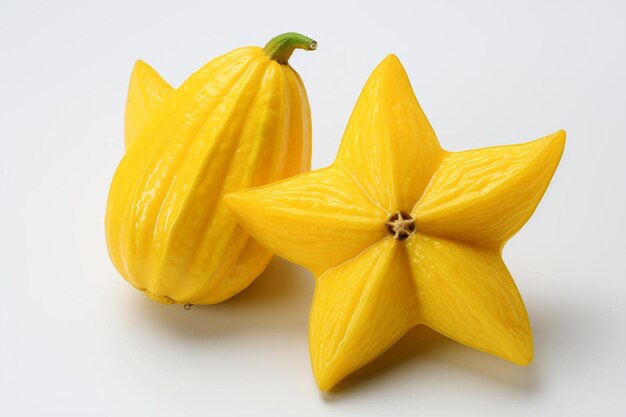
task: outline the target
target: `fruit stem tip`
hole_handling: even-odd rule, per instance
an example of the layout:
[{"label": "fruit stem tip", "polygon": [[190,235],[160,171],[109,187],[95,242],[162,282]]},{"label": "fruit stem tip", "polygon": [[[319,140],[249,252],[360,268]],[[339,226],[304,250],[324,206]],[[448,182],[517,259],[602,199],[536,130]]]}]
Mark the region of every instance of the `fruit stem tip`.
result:
[{"label": "fruit stem tip", "polygon": [[289,32],[277,36],[271,39],[266,45],[263,50],[267,56],[281,64],[288,64],[288,61],[295,49],[314,50],[317,48],[317,42],[309,37],[293,32]]}]

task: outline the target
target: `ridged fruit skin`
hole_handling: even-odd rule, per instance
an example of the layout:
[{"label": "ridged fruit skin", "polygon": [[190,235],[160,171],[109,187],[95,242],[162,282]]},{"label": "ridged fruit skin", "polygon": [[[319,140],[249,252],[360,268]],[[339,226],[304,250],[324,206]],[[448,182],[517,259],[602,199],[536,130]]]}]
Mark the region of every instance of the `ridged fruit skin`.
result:
[{"label": "ridged fruit skin", "polygon": [[137,60],[131,74],[127,98],[124,125],[124,135],[126,150],[136,140],[150,120],[152,116],[161,105],[165,99],[174,89],[149,65],[143,61]]},{"label": "ridged fruit skin", "polygon": [[110,256],[116,268],[128,282],[161,303],[213,304],[229,298],[249,285],[265,268],[272,255],[240,228],[222,201],[223,194],[260,185],[310,170],[311,142],[310,108],[304,86],[298,74],[290,66],[273,61],[258,47],[244,47],[216,58],[197,71],[178,88],[173,90],[148,64],[138,61],[131,77],[126,111],[125,138],[127,150],[115,173],[110,189],[106,214],[106,236]]},{"label": "ridged fruit skin", "polygon": [[[244,227],[261,243],[278,255],[310,269],[317,278],[309,325],[310,352],[315,379],[322,390],[328,390],[344,377],[374,359],[414,326],[423,324],[459,342],[521,365],[529,364],[533,355],[531,328],[522,299],[501,257],[503,245],[530,218],[552,178],[564,148],[565,133],[561,131],[529,143],[457,152],[444,151],[415,97],[403,67],[395,56],[389,55],[372,73],[361,94],[349,121],[335,162],[329,167],[250,190],[229,194],[225,199]],[[390,223],[399,213],[414,220],[414,230],[402,241],[389,232]]]}]

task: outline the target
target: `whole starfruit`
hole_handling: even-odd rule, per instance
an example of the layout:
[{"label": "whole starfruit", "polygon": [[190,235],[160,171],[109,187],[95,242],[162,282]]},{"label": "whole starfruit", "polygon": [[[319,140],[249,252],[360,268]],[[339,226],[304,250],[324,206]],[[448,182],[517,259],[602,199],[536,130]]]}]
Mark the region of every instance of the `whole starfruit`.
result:
[{"label": "whole starfruit", "polygon": [[192,75],[178,89],[173,89],[148,65],[139,60],[132,73],[126,108],[125,139],[127,150],[116,171],[110,187],[105,223],[108,250],[115,267],[127,281],[153,299],[162,303],[211,304],[225,300],[244,289],[264,270],[272,255],[242,230],[222,201],[222,196],[228,193],[264,184],[310,170],[311,134],[310,110],[305,89],[300,77],[287,63],[294,49],[314,50],[317,42],[300,34],[287,33],[271,39],[265,47],[243,47],[214,59]]}]

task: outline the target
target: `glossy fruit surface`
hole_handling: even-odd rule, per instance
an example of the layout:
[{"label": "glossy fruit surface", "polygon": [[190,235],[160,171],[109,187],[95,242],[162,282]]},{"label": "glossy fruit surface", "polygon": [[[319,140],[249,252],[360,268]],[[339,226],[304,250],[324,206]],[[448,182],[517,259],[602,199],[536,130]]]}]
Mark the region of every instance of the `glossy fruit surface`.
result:
[{"label": "glossy fruit surface", "polygon": [[309,335],[312,365],[319,388],[327,391],[345,376],[373,360],[415,325],[424,324],[457,341],[521,365],[529,364],[533,355],[532,335],[524,304],[501,256],[502,247],[532,215],[551,179],[560,159],[565,144],[565,133],[560,131],[533,142],[460,152],[449,152],[442,149],[432,128],[416,99],[405,71],[398,59],[390,54],[372,73],[359,98],[345,132],[337,158],[331,166],[261,187],[227,195],[225,200],[252,236],[276,254],[310,269],[317,279],[310,319]]},{"label": "glossy fruit surface", "polygon": [[214,59],[191,76],[178,89],[173,89],[147,64],[138,61],[131,76],[126,113],[125,131],[127,151],[117,169],[111,185],[106,216],[106,234],[109,251],[113,263],[126,280],[155,300],[165,303],[213,304],[224,300],[244,289],[265,267],[272,256],[238,226],[232,214],[221,201],[226,193],[260,185],[306,171],[310,169],[311,129],[308,99],[300,76],[286,62],[295,48],[315,49],[315,42],[301,35],[290,33],[273,38],[265,48],[251,47],[241,48]]}]

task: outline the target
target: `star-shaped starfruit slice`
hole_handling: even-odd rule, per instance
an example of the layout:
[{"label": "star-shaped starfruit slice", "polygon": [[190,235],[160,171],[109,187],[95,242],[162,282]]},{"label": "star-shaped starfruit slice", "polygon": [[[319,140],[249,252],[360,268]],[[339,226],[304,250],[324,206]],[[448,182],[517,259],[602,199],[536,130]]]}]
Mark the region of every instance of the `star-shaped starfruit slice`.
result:
[{"label": "star-shaped starfruit slice", "polygon": [[565,133],[561,131],[529,143],[457,152],[444,151],[412,90],[407,74],[396,56],[390,55],[379,64],[365,85],[349,121],[336,160],[331,166],[258,188],[226,195],[226,201],[247,231],[270,250],[288,260],[310,269],[317,279],[309,325],[310,351],[315,378],[321,390],[329,390],[341,379],[376,358],[415,325],[425,325],[458,342],[521,365],[529,364],[534,356],[531,329],[523,301],[500,255],[504,244],[531,216],[550,182],[564,149]]}]

